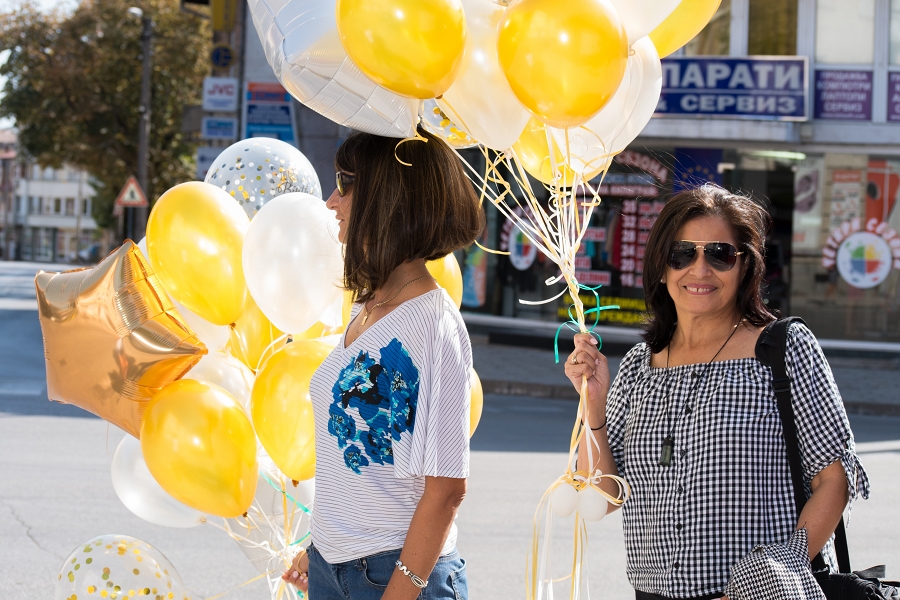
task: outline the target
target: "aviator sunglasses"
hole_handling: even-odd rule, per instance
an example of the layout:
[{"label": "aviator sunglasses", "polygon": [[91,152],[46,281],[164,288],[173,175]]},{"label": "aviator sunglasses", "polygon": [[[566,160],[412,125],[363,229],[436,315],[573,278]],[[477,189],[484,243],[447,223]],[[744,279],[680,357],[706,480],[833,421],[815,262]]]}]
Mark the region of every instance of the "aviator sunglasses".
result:
[{"label": "aviator sunglasses", "polygon": [[731,270],[735,266],[738,256],[745,252],[739,252],[732,244],[721,242],[703,242],[683,240],[673,242],[667,263],[673,270],[682,270],[690,266],[696,258],[698,249],[703,249],[707,263],[714,269],[723,272]]},{"label": "aviator sunglasses", "polygon": [[336,186],[339,194],[342,198],[346,192],[348,187],[352,184],[354,180],[354,176],[344,173],[338,170],[335,175],[336,181]]}]

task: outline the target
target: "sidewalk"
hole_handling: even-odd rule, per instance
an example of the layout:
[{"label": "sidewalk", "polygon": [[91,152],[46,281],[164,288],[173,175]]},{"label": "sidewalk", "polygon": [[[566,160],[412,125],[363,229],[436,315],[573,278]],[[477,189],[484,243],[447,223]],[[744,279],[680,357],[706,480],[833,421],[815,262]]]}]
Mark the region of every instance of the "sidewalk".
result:
[{"label": "sidewalk", "polygon": [[[490,344],[486,335],[473,334],[472,339],[474,367],[482,382],[485,394],[493,394],[565,400],[577,400],[577,393],[563,373],[563,364],[555,364],[552,340],[548,340],[547,350]],[[867,359],[834,357],[829,360],[848,413],[884,416],[900,416],[900,359]],[[608,356],[612,377],[616,374],[622,356]],[[561,350],[561,361],[569,353]]]}]

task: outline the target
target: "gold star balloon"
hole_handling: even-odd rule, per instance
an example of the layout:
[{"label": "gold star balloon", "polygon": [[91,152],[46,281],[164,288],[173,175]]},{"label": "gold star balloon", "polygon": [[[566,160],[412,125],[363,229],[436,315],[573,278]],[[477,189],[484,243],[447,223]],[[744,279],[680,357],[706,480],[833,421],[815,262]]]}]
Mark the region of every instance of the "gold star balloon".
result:
[{"label": "gold star balloon", "polygon": [[118,426],[135,437],[139,437],[143,412],[152,396],[163,387],[181,378],[207,353],[206,348],[178,313],[146,259],[134,243],[127,241],[95,267],[57,273],[39,272],[35,279],[44,344],[49,399],[76,405]]}]

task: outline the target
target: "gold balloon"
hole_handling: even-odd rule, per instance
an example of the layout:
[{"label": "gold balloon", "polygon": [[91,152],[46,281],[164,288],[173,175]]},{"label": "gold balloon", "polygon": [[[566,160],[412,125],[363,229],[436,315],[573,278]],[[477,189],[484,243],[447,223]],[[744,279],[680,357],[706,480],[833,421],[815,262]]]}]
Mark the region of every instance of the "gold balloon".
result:
[{"label": "gold balloon", "polygon": [[266,317],[252,298],[248,296],[246,309],[231,329],[229,341],[229,352],[255,372],[260,368],[261,360],[270,356],[284,345],[285,340],[273,345],[272,343],[283,335]]},{"label": "gold balloon", "polygon": [[35,280],[45,352],[48,395],[54,401],[76,405],[110,422],[136,437],[140,435],[141,419],[147,403],[160,389],[182,377],[206,354],[206,348],[178,313],[147,261],[133,242],[128,240],[95,267],[58,273],[39,272]]},{"label": "gold balloon", "polygon": [[215,325],[228,325],[234,323],[243,313],[248,294],[242,267],[242,244],[250,221],[248,216],[229,194],[215,186],[200,182],[190,182],[175,186],[160,197],[150,215],[147,227],[147,245],[150,262],[168,292],[188,309]]},{"label": "gold balloon", "polygon": [[315,427],[309,387],[312,376],[333,349],[325,343],[311,340],[300,340],[290,343],[271,357],[257,376],[251,395],[251,417],[260,442],[273,461],[284,474],[294,480],[306,480],[315,476]]},{"label": "gold balloon", "polygon": [[683,46],[701,32],[718,10],[721,0],[682,0],[681,2],[663,23],[650,33],[649,37],[656,47],[660,58],[668,56]]},{"label": "gold balloon", "polygon": [[204,513],[227,517],[236,517],[246,512],[253,500],[258,476],[256,440],[252,426],[242,406],[227,392],[218,386],[198,381],[185,379],[169,385],[155,395],[147,408],[141,428],[141,450],[149,471],[164,490],[181,502]]},{"label": "gold balloon", "polygon": [[585,0],[562,2],[558,0],[522,0],[509,7],[500,26],[498,45],[500,64],[515,95],[529,111],[543,122],[557,128],[575,127],[584,123],[605,105],[616,91],[624,75],[628,54],[627,36],[618,13],[607,0]]},{"label": "gold balloon", "polygon": [[[513,145],[513,149],[520,164],[531,176],[546,184],[555,184],[561,187],[572,186],[576,176],[574,171],[566,165],[565,156],[552,137],[548,137],[546,126],[533,117],[526,126],[518,141]],[[553,156],[551,161],[550,144],[552,142]]]},{"label": "gold balloon", "polygon": [[470,416],[470,437],[474,435],[481,418],[483,410],[483,389],[480,379],[474,369],[470,369],[472,386],[471,391]]},{"label": "gold balloon", "polygon": [[464,53],[466,34],[466,22],[461,0],[336,0],[337,27],[344,49],[359,69],[376,83],[399,94],[420,99],[428,99],[440,96],[451,86],[459,70]]},{"label": "gold balloon", "polygon": [[463,292],[463,282],[460,267],[456,258],[452,252],[443,258],[427,262],[426,266],[431,276],[435,279],[439,286],[445,289],[457,307],[461,307]]}]

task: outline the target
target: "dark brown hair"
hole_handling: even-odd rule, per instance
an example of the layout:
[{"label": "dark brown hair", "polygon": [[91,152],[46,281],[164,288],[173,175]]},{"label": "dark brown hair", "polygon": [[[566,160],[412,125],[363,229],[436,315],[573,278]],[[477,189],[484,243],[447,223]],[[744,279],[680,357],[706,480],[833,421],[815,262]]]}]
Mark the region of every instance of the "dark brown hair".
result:
[{"label": "dark brown hair", "polygon": [[755,326],[764,326],[776,318],[763,303],[762,284],[765,273],[765,238],[771,225],[771,219],[765,208],[749,197],[731,193],[713,183],[678,193],[668,201],[650,232],[646,247],[643,274],[644,293],[650,316],[642,337],[654,354],[661,351],[669,344],[674,333],[677,317],[675,306],[662,279],[666,273],[669,253],[678,230],[689,221],[703,217],[719,217],[729,224],[741,254],[738,267],[743,271],[736,298],[736,309],[739,315]]},{"label": "dark brown hair", "polygon": [[461,160],[442,140],[420,129],[419,134],[428,141],[416,140],[405,141],[363,133],[354,133],[338,149],[335,160],[336,168],[354,176],[352,187],[352,204],[345,242],[344,286],[355,294],[357,301],[367,302],[401,263],[416,259],[434,260],[473,243],[485,226],[485,217],[472,184],[466,176]]}]

